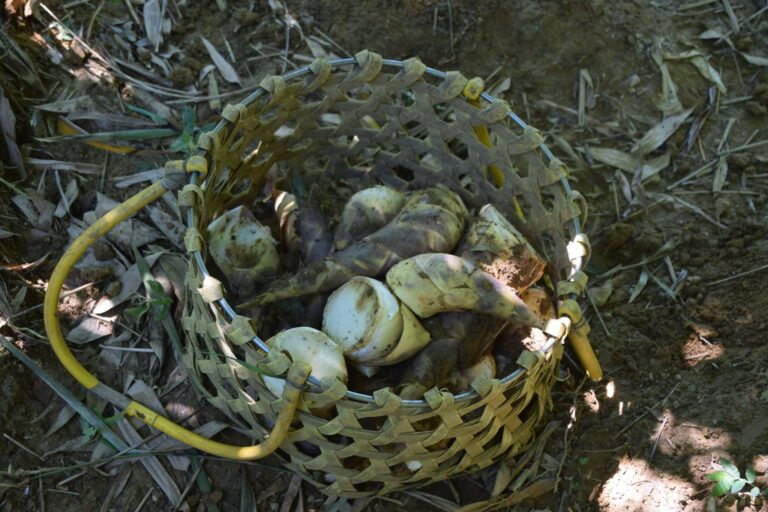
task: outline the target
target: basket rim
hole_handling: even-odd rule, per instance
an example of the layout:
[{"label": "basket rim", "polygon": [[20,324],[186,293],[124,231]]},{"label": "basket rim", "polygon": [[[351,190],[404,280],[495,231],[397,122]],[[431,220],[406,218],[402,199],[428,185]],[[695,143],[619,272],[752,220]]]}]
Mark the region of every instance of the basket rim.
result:
[{"label": "basket rim", "polygon": [[[218,306],[231,322],[238,315],[224,296],[212,302],[211,307]],[[200,250],[190,251],[194,262],[203,278],[212,277],[208,270]],[[348,389],[345,394],[345,398],[362,403],[376,403],[373,395],[352,391]],[[298,78],[312,72],[312,65],[307,65],[279,76],[286,81]],[[517,369],[498,380],[503,387],[529,371],[518,364]],[[358,64],[354,56],[327,61],[333,70],[346,66]],[[476,390],[470,390],[454,395],[454,401],[459,403],[481,397]],[[269,91],[259,86],[255,91],[238,103],[244,105],[249,105]],[[448,76],[446,72],[427,66],[424,70],[424,74],[443,80]],[[558,342],[563,341],[548,334],[548,342],[537,352],[549,353]],[[425,399],[415,400],[401,399],[402,405],[409,407],[422,407],[430,405]],[[530,126],[510,109],[507,116],[520,128],[524,130]],[[538,147],[549,163],[557,159],[546,144],[542,142]],[[382,65],[400,69],[404,68],[404,61],[396,59],[382,59]],[[267,354],[271,350],[257,334],[250,341]],[[223,117],[208,133],[218,133],[224,130],[229,121]],[[578,215],[571,219],[574,236],[581,234],[581,221]],[[195,228],[195,218],[193,208],[188,209],[186,222],[188,228]],[[501,101],[483,90],[479,97],[487,103]],[[567,195],[573,191],[567,177],[561,177],[560,183]],[[188,181],[188,185],[198,185],[200,174],[196,172],[191,172]],[[307,382],[314,386],[320,386],[320,381],[311,374]],[[206,157],[207,151],[204,149],[198,148],[194,154]],[[574,299],[576,294],[568,294]]]}]

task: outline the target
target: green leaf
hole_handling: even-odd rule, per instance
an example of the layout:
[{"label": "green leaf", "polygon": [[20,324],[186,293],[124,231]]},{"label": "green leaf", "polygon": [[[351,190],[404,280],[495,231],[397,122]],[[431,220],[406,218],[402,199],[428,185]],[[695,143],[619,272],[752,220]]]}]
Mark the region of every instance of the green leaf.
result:
[{"label": "green leaf", "polygon": [[717,482],[721,481],[729,475],[723,471],[718,471],[705,475],[705,478],[712,481]]},{"label": "green leaf", "polygon": [[740,472],[736,466],[730,461],[726,459],[721,457],[719,461],[720,465],[722,466],[726,473],[727,473],[734,478],[740,478]]},{"label": "green leaf", "polygon": [[190,134],[194,131],[197,122],[195,110],[187,106],[182,113],[184,132]]},{"label": "green leaf", "polygon": [[135,319],[140,320],[149,308],[149,304],[143,303],[136,306],[130,307],[125,309],[124,312],[127,317]]},{"label": "green leaf", "polygon": [[148,284],[151,291],[156,293],[157,294],[164,294],[164,290],[162,286],[158,281],[154,280],[148,280]]},{"label": "green leaf", "polygon": [[758,497],[760,493],[760,489],[757,487],[752,487],[752,488],[749,492],[749,493],[752,498],[756,498]]},{"label": "green leaf", "polygon": [[731,493],[737,493],[741,491],[747,483],[745,479],[741,478],[738,478],[732,483],[731,488]]},{"label": "green leaf", "polygon": [[589,458],[584,456],[582,456],[578,458],[578,463],[581,465],[585,465],[589,462]]},{"label": "green leaf", "polygon": [[727,494],[730,489],[730,484],[723,481],[721,481],[716,483],[712,490],[711,495],[714,497],[719,497]]},{"label": "green leaf", "polygon": [[746,469],[745,474],[746,480],[749,484],[753,483],[756,477],[756,472],[754,468],[755,467],[748,466]]}]

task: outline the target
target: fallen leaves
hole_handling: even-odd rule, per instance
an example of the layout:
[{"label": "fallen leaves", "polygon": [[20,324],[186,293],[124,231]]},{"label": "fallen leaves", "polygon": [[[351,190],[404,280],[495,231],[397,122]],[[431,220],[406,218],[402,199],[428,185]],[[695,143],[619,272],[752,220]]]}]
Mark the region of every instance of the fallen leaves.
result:
[{"label": "fallen leaves", "polygon": [[644,156],[661,147],[669,138],[685,121],[692,113],[693,109],[689,108],[678,114],[667,117],[649,130],[631,149],[631,153],[640,156]]},{"label": "fallen leaves", "polygon": [[221,75],[225,80],[231,83],[241,84],[241,80],[238,74],[234,68],[205,37],[200,37],[213,62]]}]

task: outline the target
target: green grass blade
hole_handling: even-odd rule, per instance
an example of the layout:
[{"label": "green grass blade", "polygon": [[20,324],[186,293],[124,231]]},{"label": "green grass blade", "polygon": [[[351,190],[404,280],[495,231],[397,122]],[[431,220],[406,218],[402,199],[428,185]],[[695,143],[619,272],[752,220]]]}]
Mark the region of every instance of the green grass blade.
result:
[{"label": "green grass blade", "polygon": [[0,342],[7,350],[24,364],[43,381],[55,392],[74,410],[86,421],[98,431],[104,439],[120,451],[128,450],[128,444],[114,432],[109,427],[104,420],[79,400],[67,389],[41,368],[30,358],[20,350],[4,336],[0,336]]}]

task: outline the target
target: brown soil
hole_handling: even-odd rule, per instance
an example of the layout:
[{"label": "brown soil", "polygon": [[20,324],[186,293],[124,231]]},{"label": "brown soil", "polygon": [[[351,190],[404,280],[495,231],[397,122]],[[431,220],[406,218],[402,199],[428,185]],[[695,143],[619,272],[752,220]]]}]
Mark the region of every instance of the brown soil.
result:
[{"label": "brown soil", "polygon": [[[390,58],[418,56],[435,68],[461,70],[466,76],[493,76],[487,86],[509,77],[511,86],[500,94],[520,116],[549,135],[554,151],[573,168],[572,182],[590,201],[590,219],[586,229],[593,243],[590,284],[610,294],[587,308],[594,343],[606,374],[602,383],[587,382],[578,366],[567,362],[570,377],[554,389],[554,418],[560,425],[545,449],[558,479],[557,489],[524,503],[525,508],[555,510],[658,511],[752,508],[766,506],[730,499],[709,501],[710,483],[703,478],[723,456],[742,469],[754,465],[762,489],[768,485],[768,345],[762,337],[768,323],[768,252],[766,212],[768,145],[726,155],[728,174],[722,193],[713,193],[712,170],[673,190],[668,187],[713,159],[730,119],[736,119],[723,149],[765,139],[768,68],[749,64],[726,44],[697,38],[705,29],[733,30],[723,5],[731,5],[741,24],[728,40],[750,55],[768,56],[768,11],[745,20],[765,7],[765,1],[696,2],[688,9],[673,1],[523,1],[449,2],[425,0],[336,2],[290,0],[287,7],[307,36],[320,30],[349,52],[367,48]],[[580,163],[563,148],[610,147],[626,151],[663,117],[653,103],[661,91],[661,76],[651,56],[655,37],[686,51],[686,40],[705,52],[729,90],[714,106],[692,150],[684,151],[687,123],[657,153],[673,149],[673,164],[639,187],[625,171],[626,188],[615,170],[579,152]],[[60,481],[77,473],[70,466],[89,459],[93,444],[46,456],[44,462],[6,439],[0,445],[0,467],[7,468],[0,491],[0,510],[97,510],[126,467],[133,468],[127,485],[111,507],[131,511],[154,484],[140,465],[92,470],[66,484]],[[183,53],[173,58],[172,82],[177,88],[191,84],[210,60],[198,35],[204,35],[220,50],[227,40],[238,59],[238,73],[248,81],[283,70],[281,59],[244,60],[256,54],[250,45],[262,43],[281,50],[286,43],[284,27],[274,21],[266,1],[248,2],[254,7],[220,12],[211,0],[179,6],[183,15],[168,37]],[[62,405],[56,395],[5,351],[0,361],[0,430],[40,455],[82,434],[76,419],[50,437],[43,437]],[[25,224],[20,213],[9,206],[0,216],[0,226],[20,234],[2,241],[0,255],[6,263],[32,262],[52,250],[47,262],[29,271],[0,271],[10,299],[23,285],[29,288],[20,309],[40,304],[44,283],[67,240],[66,223],[57,220],[46,235]],[[203,499],[195,486],[186,502],[194,510],[216,501],[222,511],[239,509],[242,477],[251,482],[260,509],[278,509],[292,476],[279,468],[211,461],[204,466],[215,492]],[[14,319],[14,330],[0,322],[0,329],[71,390],[79,389],[59,366],[43,339],[39,308]],[[138,189],[115,189],[112,178],[155,166],[171,154],[147,144],[137,156],[110,156],[105,192],[117,200]],[[687,61],[668,61],[683,107],[695,107],[691,120],[704,108],[710,83]],[[430,486],[426,491],[463,504],[485,497],[494,472]],[[48,158],[102,164],[105,152],[82,145],[48,144]],[[582,128],[576,116],[579,73],[584,68],[592,78],[595,101]],[[81,194],[71,209],[77,219],[94,205],[99,175],[82,175]],[[89,93],[117,112],[115,86],[79,84],[77,94]],[[51,176],[36,172],[20,187],[41,187],[43,195],[56,204],[59,196]],[[400,504],[378,499],[366,504],[372,510],[430,507],[412,497],[395,495]],[[91,40],[115,55],[122,55],[110,32],[97,21]],[[70,8],[69,27],[87,27],[94,9],[87,4]],[[644,290],[630,301],[643,268],[638,264],[665,247],[667,258],[650,259],[644,268],[652,274]],[[671,284],[670,269],[688,274],[673,299],[654,280]],[[65,317],[66,328],[75,325],[89,296],[83,292]],[[107,1],[101,15],[127,20],[124,3]],[[142,510],[168,510],[166,498],[156,488]],[[68,466],[60,475],[40,479],[17,471]],[[86,345],[76,354],[90,369],[99,365],[98,351]],[[305,486],[306,507],[320,508],[324,499]],[[216,117],[207,102],[198,106],[200,125]],[[289,44],[299,53],[310,54],[294,29]],[[133,366],[139,378],[152,378],[140,355]],[[197,404],[189,389],[182,386],[175,398]],[[44,27],[33,22],[17,30],[21,37]],[[50,2],[49,8],[61,15],[63,2]],[[183,488],[191,473],[175,473]],[[0,200],[7,204],[5,185],[0,185]],[[13,173],[0,171],[5,180],[17,181]],[[97,298],[107,289],[107,281],[92,296]],[[57,80],[72,80],[52,69]],[[635,202],[625,199],[625,187]]]}]

